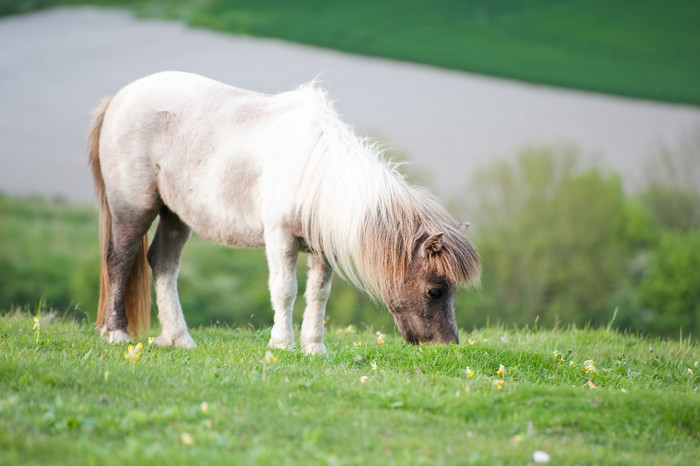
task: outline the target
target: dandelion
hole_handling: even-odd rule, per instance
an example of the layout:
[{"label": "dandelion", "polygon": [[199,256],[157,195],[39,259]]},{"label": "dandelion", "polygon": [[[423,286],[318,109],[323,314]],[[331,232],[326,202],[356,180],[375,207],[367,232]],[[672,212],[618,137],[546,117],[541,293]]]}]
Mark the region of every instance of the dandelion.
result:
[{"label": "dandelion", "polygon": [[468,378],[470,378],[474,376],[475,375],[474,371],[471,370],[469,366],[467,366],[465,371]]},{"label": "dandelion", "polygon": [[594,365],[594,361],[592,360],[585,360],[583,364],[584,372],[587,374],[597,374],[597,371]]},{"label": "dandelion", "polygon": [[497,390],[501,390],[503,387],[504,381],[503,379],[499,379],[494,381],[494,384]]},{"label": "dandelion", "polygon": [[371,363],[371,368],[376,372],[378,370],[378,366],[376,361],[375,361]]},{"label": "dandelion", "polygon": [[139,360],[140,356],[140,352],[143,347],[142,343],[138,342],[136,346],[130,344],[127,349],[127,353],[124,354],[124,358],[133,364],[135,364]]},{"label": "dandelion", "polygon": [[265,354],[264,360],[265,364],[270,364],[276,362],[278,359],[272,352],[268,351]]},{"label": "dandelion", "polygon": [[155,337],[148,337],[148,345],[150,345],[154,343],[155,341]]},{"label": "dandelion", "polygon": [[386,335],[378,331],[377,333],[376,331],[377,339],[377,344],[383,344],[385,341]]},{"label": "dandelion", "polygon": [[40,324],[38,316],[33,318],[33,322],[34,320],[34,324],[32,328],[35,332],[35,340],[38,345],[40,333]]},{"label": "dandelion", "polygon": [[500,363],[499,368],[497,372],[497,375],[505,375],[506,370],[504,365]]},{"label": "dandelion", "polygon": [[360,379],[360,383],[364,384],[368,382],[369,381],[369,377],[367,376],[362,376]]},{"label": "dandelion", "polygon": [[206,401],[202,401],[200,405],[200,410],[202,414],[207,414],[209,407],[208,403]]}]

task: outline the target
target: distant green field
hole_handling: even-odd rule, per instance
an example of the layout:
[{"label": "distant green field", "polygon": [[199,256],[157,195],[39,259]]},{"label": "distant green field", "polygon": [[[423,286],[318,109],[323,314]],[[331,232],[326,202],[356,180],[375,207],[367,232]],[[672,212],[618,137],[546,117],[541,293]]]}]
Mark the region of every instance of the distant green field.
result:
[{"label": "distant green field", "polygon": [[0,1],[0,15],[60,4],[93,4],[128,7],[143,16],[180,19],[192,25],[228,32],[278,38],[363,54],[387,57],[532,82],[635,97],[700,105],[700,3],[696,0],[582,0],[572,1],[550,0],[436,0],[358,0],[341,2],[321,0],[212,0],[208,1],[122,0],[39,0],[32,2]]},{"label": "distant green field", "polygon": [[139,359],[125,359],[126,345],[108,345],[95,334],[93,327],[38,314],[40,329],[33,329],[35,314],[13,313],[0,317],[0,461],[3,465],[156,464],[285,464],[352,465],[533,464],[533,453],[540,450],[551,457],[551,464],[691,465],[700,457],[700,399],[698,395],[700,348],[687,340],[658,340],[625,335],[607,329],[515,330],[503,327],[482,328],[462,335],[463,345],[409,347],[394,333],[380,340],[374,331],[332,327],[327,338],[329,354],[323,357],[304,357],[300,351],[267,350],[268,329],[257,331],[210,327],[193,330],[198,347],[191,351],[153,347],[144,339]]}]

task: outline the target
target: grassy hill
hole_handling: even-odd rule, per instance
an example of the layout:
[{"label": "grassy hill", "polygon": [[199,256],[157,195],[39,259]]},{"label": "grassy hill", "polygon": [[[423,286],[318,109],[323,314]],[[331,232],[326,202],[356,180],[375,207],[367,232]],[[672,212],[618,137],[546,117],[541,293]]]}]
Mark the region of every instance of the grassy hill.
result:
[{"label": "grassy hill", "polygon": [[461,335],[462,345],[408,347],[393,333],[380,340],[372,329],[330,328],[327,338],[329,353],[323,357],[304,357],[297,351],[267,350],[268,331],[210,327],[193,329],[198,348],[189,351],[149,346],[145,337],[139,360],[126,359],[127,345],[109,345],[96,336],[92,326],[38,315],[40,330],[34,329],[33,314],[13,312],[0,318],[0,446],[3,464],[199,464],[531,464],[535,450],[549,454],[553,464],[691,464],[700,454],[699,346],[685,340],[659,340],[621,334],[612,329],[569,328],[549,331],[492,327]]},{"label": "grassy hill", "polygon": [[234,33],[277,38],[364,54],[398,59],[537,83],[629,96],[700,105],[700,27],[700,6],[696,0],[587,0],[562,1],[558,0],[445,0],[437,1],[415,0],[357,0],[350,2],[333,2],[314,0],[213,0],[198,2],[187,0],[92,0],[37,0],[30,2],[0,0],[0,15],[65,4],[89,4],[126,7],[143,16],[182,20],[194,26]]}]

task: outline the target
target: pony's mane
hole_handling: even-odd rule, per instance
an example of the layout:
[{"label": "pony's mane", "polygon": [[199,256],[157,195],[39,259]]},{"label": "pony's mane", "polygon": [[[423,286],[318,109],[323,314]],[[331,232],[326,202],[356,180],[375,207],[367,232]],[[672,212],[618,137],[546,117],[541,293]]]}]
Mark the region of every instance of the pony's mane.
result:
[{"label": "pony's mane", "polygon": [[421,226],[429,233],[443,232],[443,250],[429,261],[432,270],[454,285],[471,282],[479,276],[479,259],[475,250],[443,207],[426,191],[410,186],[397,169],[398,165],[386,160],[382,150],[368,139],[360,138],[340,119],[323,91],[312,83],[284,95],[293,108],[295,144],[302,144],[307,150],[293,152],[307,154],[297,189],[298,213],[305,238],[311,250],[321,252],[337,272],[375,298],[387,298],[401,291],[414,251],[416,235]]}]

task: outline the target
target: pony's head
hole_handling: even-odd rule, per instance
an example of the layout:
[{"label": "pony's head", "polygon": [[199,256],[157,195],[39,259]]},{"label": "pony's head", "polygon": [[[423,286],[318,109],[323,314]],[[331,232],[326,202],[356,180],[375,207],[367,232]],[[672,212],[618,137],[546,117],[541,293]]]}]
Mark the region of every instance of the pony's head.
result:
[{"label": "pony's head", "polygon": [[409,259],[404,274],[397,274],[397,279],[383,291],[383,298],[405,340],[410,344],[427,343],[458,343],[458,334],[454,306],[456,291],[461,284],[468,283],[476,279],[479,272],[479,260],[478,255],[464,234],[468,224],[460,225],[444,225],[440,231],[429,231],[421,224],[414,236]]}]

